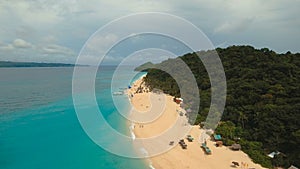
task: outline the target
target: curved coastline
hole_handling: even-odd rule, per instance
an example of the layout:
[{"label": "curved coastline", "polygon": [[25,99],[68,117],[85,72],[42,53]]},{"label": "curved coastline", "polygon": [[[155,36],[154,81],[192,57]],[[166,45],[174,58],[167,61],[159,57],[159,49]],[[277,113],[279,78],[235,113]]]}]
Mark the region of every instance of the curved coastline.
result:
[{"label": "curved coastline", "polygon": [[[127,125],[129,130],[129,134],[133,141],[136,139],[136,135],[134,131],[135,125],[135,123],[129,120],[127,120]],[[130,111],[127,113],[131,114],[132,110],[131,97],[130,90],[127,86],[127,88],[121,88],[124,89],[124,94],[128,97],[129,105],[130,107],[131,105]],[[146,72],[144,72],[140,74],[139,75],[134,77],[131,81],[129,85],[132,86],[138,81],[142,79],[142,78],[146,76]],[[149,167],[151,169],[155,169],[152,164],[152,161],[148,159],[149,160],[143,160],[145,164],[145,167]],[[133,144],[134,150],[138,153],[142,152],[149,153],[145,150],[147,149],[140,150],[137,150]]]},{"label": "curved coastline", "polygon": [[[215,169],[219,168],[230,169],[232,168],[232,161],[237,161],[241,164],[245,165],[244,167],[248,166],[249,168],[266,169],[255,163],[248,157],[248,155],[241,151],[233,151],[226,147],[216,147],[215,142],[207,138],[203,140],[201,133],[205,132],[205,130],[199,128],[199,126],[190,126],[192,129],[189,134],[191,135],[196,139],[192,142],[186,141],[188,149],[184,150],[178,145],[176,145],[168,151],[159,155],[145,159],[146,163],[148,164],[149,168],[162,169],[168,168],[172,169],[189,168],[200,168],[198,167],[209,169]],[[152,122],[145,124],[136,124],[132,121],[130,125],[130,130],[133,140],[137,138],[145,138],[150,137],[159,133],[163,131],[169,127],[168,124],[172,124],[171,122],[177,119],[176,116],[179,116],[175,110],[169,108],[172,107],[179,106],[172,101],[172,96],[164,94],[168,99],[168,110],[163,113],[164,115],[154,122]],[[142,93],[134,93],[133,98],[131,93],[135,90],[131,88],[132,89],[127,90],[128,97],[131,105],[138,109],[144,109],[149,102],[149,96],[150,92]],[[212,155],[206,155],[203,151],[201,147],[202,141],[206,139],[208,147],[212,150]],[[140,86],[143,75],[132,83],[132,88]],[[136,150],[143,153],[148,153],[146,149],[142,150]],[[215,162],[217,159],[218,163]],[[175,140],[175,145],[177,142]]]},{"label": "curved coastline", "polygon": [[[136,136],[134,132],[134,130],[135,124],[132,122],[131,121],[129,128],[130,133],[132,140],[135,140]],[[146,76],[147,73],[145,73],[141,74],[140,76],[138,76],[131,81],[130,86],[134,85],[137,81],[142,79],[142,78]],[[131,103],[131,97],[129,93],[130,92],[128,88],[126,88],[125,92],[128,98],[130,105]],[[129,114],[131,113],[132,109],[131,107]],[[131,106],[132,108],[132,105]]]}]

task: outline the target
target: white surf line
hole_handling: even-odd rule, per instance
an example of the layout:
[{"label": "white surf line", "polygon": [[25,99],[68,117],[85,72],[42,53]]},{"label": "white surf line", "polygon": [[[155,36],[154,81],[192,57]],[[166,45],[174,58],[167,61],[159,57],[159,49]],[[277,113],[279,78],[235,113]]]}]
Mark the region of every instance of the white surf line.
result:
[{"label": "white surf line", "polygon": [[136,138],[136,137],[133,131],[135,124],[133,123],[131,123],[130,127],[129,127],[131,135],[132,140],[135,140]]},{"label": "white surf line", "polygon": [[[149,159],[147,159],[149,168],[151,169],[155,169],[156,168],[152,165],[152,161]],[[146,149],[144,148],[142,148],[140,149],[141,153],[142,153],[147,156],[148,156],[148,153]]]},{"label": "white surf line", "polygon": [[153,167],[151,160],[149,163],[149,165],[150,169],[155,169],[154,165]]}]

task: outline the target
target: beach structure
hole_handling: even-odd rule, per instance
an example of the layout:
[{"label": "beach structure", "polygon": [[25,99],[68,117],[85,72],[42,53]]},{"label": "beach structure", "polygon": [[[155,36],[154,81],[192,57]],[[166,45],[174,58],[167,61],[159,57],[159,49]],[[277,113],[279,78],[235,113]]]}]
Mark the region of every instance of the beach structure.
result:
[{"label": "beach structure", "polygon": [[239,144],[235,144],[237,143],[233,144],[232,145],[230,148],[235,151],[237,151],[241,150],[241,145]]},{"label": "beach structure", "polygon": [[287,169],[300,169],[292,165]]},{"label": "beach structure", "polygon": [[143,93],[143,87],[139,86],[136,91],[135,93]]},{"label": "beach structure", "polygon": [[214,140],[217,141],[221,141],[222,139],[221,135],[217,134],[214,135]]},{"label": "beach structure", "polygon": [[[235,161],[240,164],[237,168],[241,169],[241,162],[245,162],[249,163],[249,167],[247,169],[253,168],[259,169],[263,169],[263,168],[253,163],[242,151],[234,152],[226,148],[215,148],[209,149],[217,142],[212,142],[214,133],[212,129],[205,128],[200,130],[198,126],[192,126],[190,132],[185,134],[183,137],[178,139],[171,137],[159,141],[165,147],[170,149],[170,150],[158,156],[150,158],[154,168],[170,168],[174,169],[191,168],[202,168],[209,169],[211,164],[213,168],[223,169],[221,168],[235,168],[231,161]],[[144,128],[138,123],[135,124],[135,128],[131,131],[136,135],[136,138],[145,138],[155,136],[166,130],[177,121],[177,117],[184,121],[179,122],[177,127],[183,128],[184,123],[188,123],[184,116],[180,116],[180,111],[184,112],[188,110],[188,105],[185,110],[180,107],[185,103],[178,104],[173,101],[173,96],[166,95],[167,106],[163,114],[163,118],[159,118],[153,122],[147,124]],[[155,98],[151,99],[149,94],[143,93],[145,94],[137,94],[131,99],[131,103],[138,109],[140,107],[142,111],[151,102],[160,104],[161,100]],[[150,143],[142,146],[149,151],[149,154],[153,152],[151,149],[155,149],[155,144]],[[140,85],[137,83],[132,85],[132,88],[126,93],[133,94]],[[189,142],[186,135],[190,135],[194,138],[194,142]],[[159,94],[160,90],[156,90],[155,97]],[[202,149],[201,144],[206,142],[205,147]],[[132,112],[132,116],[140,113],[138,112]],[[157,108],[154,103],[152,108]],[[219,132],[214,134],[220,134]]]},{"label": "beach structure", "polygon": [[267,155],[268,157],[272,158],[276,157],[275,156],[280,154],[280,152],[276,151],[277,152],[273,152]]},{"label": "beach structure", "polygon": [[152,92],[156,94],[161,94],[163,92],[161,90],[157,89],[153,89]]},{"label": "beach structure", "polygon": [[221,141],[217,141],[216,144],[217,147],[222,147],[223,146],[223,142]]},{"label": "beach structure", "polygon": [[175,102],[178,104],[182,103],[183,101],[183,99],[182,98],[178,98],[174,97],[173,100]]}]

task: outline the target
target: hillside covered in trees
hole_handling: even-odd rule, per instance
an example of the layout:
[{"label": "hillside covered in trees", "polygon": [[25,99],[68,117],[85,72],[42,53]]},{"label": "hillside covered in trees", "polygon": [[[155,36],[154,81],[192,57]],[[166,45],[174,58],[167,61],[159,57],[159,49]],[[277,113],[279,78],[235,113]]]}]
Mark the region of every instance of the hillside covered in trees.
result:
[{"label": "hillside covered in trees", "polygon": [[[266,48],[260,49],[256,49],[250,46],[232,46],[225,49],[217,48],[216,50],[222,62],[225,71],[227,87],[226,104],[222,117],[222,121],[215,131],[223,135],[225,144],[230,145],[235,142],[237,142],[242,145],[242,150],[248,154],[254,161],[259,163],[266,167],[295,165],[300,167],[300,89],[300,53],[294,54],[289,52],[282,54],[278,54],[273,51]],[[198,85],[200,98],[200,106],[196,122],[198,124],[204,121],[209,111],[211,92],[210,80],[204,66],[196,53],[189,53],[174,59],[170,59],[160,63],[166,65],[171,64],[177,59],[181,59],[186,63],[193,73]],[[159,88],[165,92],[174,96],[180,96],[179,87],[173,78],[167,73],[158,69],[148,69],[148,73],[145,79],[146,84],[152,89]],[[267,154],[274,151],[282,152],[272,159],[267,156]],[[212,51],[199,51],[198,55],[207,55]]]},{"label": "hillside covered in trees", "polygon": [[3,67],[72,67],[76,65],[73,64],[56,63],[45,63],[29,62],[18,62],[4,61],[0,61],[0,68]]}]

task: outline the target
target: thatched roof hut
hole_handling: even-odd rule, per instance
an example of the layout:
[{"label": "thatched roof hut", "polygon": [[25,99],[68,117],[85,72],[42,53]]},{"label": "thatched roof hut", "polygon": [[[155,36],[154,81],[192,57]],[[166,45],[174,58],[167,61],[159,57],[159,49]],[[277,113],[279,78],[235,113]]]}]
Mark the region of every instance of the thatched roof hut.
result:
[{"label": "thatched roof hut", "polygon": [[236,151],[241,150],[241,145],[239,144],[233,144],[231,147],[231,149]]},{"label": "thatched roof hut", "polygon": [[287,169],[298,169],[298,168],[292,165]]},{"label": "thatched roof hut", "polygon": [[217,134],[214,135],[214,140],[216,141],[220,141],[222,139],[221,135]]},{"label": "thatched roof hut", "polygon": [[217,147],[222,147],[223,146],[223,142],[221,141],[217,141],[216,144]]}]

